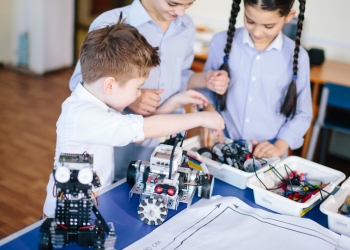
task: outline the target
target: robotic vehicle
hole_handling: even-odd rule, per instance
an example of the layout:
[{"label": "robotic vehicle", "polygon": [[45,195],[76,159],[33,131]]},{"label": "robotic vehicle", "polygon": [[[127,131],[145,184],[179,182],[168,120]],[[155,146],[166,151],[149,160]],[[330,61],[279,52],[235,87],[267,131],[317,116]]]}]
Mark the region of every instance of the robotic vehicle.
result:
[{"label": "robotic vehicle", "polygon": [[[53,173],[55,181],[55,191],[52,193],[57,197],[55,214],[54,218],[47,218],[41,226],[38,248],[41,250],[62,248],[70,243],[75,243],[80,246],[89,246],[96,250],[99,249],[113,250],[117,238],[113,227],[113,223],[107,223],[97,209],[93,202],[93,198],[97,201],[92,189],[92,185],[97,189],[101,186],[98,175],[93,171],[93,155],[85,154],[61,154],[59,158],[59,164],[54,166]],[[92,223],[91,215],[91,211],[94,213],[96,218],[94,223]]]},{"label": "robotic vehicle", "polygon": [[150,161],[132,161],[129,165],[127,173],[127,182],[133,186],[129,194],[129,200],[135,194],[140,195],[140,202],[138,208],[138,216],[144,223],[154,226],[162,224],[166,218],[168,213],[168,209],[177,209],[180,202],[187,204],[187,209],[191,204],[195,193],[198,188],[198,196],[207,199],[211,198],[214,182],[214,177],[210,175],[204,163],[192,155],[182,149],[181,146],[177,146],[178,137],[173,145],[159,144],[151,154]]}]

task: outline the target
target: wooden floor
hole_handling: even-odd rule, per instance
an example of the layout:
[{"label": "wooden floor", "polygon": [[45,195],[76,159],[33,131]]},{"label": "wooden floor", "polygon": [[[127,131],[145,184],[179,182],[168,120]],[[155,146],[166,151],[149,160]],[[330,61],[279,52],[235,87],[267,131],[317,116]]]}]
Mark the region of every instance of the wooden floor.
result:
[{"label": "wooden floor", "polygon": [[1,67],[0,72],[0,239],[13,233],[35,222],[40,218],[46,193],[46,187],[49,175],[52,170],[56,138],[56,122],[61,111],[61,103],[71,94],[67,84],[74,70],[69,69],[41,76],[26,75]]},{"label": "wooden floor", "polygon": [[[56,122],[60,114],[62,102],[71,94],[67,84],[74,69],[68,69],[48,74],[44,76],[34,76],[23,74],[4,68],[0,68],[0,239],[13,233],[35,222],[40,218],[46,194],[46,187],[49,175],[52,170],[56,138]],[[325,165],[341,170],[349,177],[350,173],[349,160],[338,158],[328,155]],[[297,155],[301,152],[295,151],[293,155]]]}]

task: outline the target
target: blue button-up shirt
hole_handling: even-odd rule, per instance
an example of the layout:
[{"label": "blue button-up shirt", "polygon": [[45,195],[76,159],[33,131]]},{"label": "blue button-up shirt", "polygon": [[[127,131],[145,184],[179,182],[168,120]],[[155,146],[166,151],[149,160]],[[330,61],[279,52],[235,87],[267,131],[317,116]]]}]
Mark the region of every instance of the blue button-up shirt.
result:
[{"label": "blue button-up shirt", "polygon": [[[281,33],[273,41],[264,51],[257,51],[245,27],[236,30],[229,59],[230,75],[230,81],[227,96],[227,109],[221,112],[226,124],[226,135],[233,139],[256,140],[260,141],[282,139],[287,142],[291,150],[301,147],[303,143],[303,137],[308,129],[312,118],[312,109],[310,83],[310,68],[308,55],[304,49],[300,48],[298,64],[297,95],[297,106],[295,118],[289,120],[279,112],[292,77],[292,63],[295,45],[293,41]],[[223,62],[227,33],[222,32],[215,35],[210,45],[209,54],[204,70],[218,69]],[[214,93],[203,89],[203,93],[207,95],[211,103],[217,106]]]},{"label": "blue button-up shirt", "polygon": [[[152,69],[148,78],[142,88],[149,89],[164,89],[164,92],[160,95],[161,99],[160,105],[171,96],[176,93],[186,90],[188,80],[193,73],[190,69],[194,58],[194,53],[193,48],[195,40],[195,28],[193,22],[190,17],[186,15],[179,17],[172,21],[165,34],[158,24],[152,20],[148,13],[142,5],[139,0],[135,0],[131,5],[121,8],[111,10],[102,14],[94,20],[90,27],[89,31],[114,23],[118,23],[120,12],[123,12],[123,16],[129,24],[137,28],[139,31],[153,47],[159,47],[161,62],[160,66]],[[80,61],[78,62],[69,84],[70,89],[74,90],[78,83],[82,81]]]}]

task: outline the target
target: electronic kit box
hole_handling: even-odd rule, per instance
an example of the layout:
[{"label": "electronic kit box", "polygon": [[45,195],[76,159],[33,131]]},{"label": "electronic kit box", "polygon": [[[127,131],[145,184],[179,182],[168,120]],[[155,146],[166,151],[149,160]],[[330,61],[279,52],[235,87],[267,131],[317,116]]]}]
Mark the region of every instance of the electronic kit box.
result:
[{"label": "electronic kit box", "polygon": [[328,216],[328,227],[333,231],[350,237],[350,214],[346,215],[341,214],[338,212],[340,207],[344,204],[350,195],[350,176],[341,186],[339,190],[333,195],[330,195],[326,200],[326,201],[321,204],[320,209],[322,212]]},{"label": "electronic kit box", "polygon": [[[246,172],[240,169],[238,169],[227,164],[218,162],[200,155],[197,151],[202,148],[199,136],[195,136],[185,140],[183,144],[183,149],[191,152],[194,154],[205,163],[210,173],[218,179],[227,183],[240,189],[246,189],[247,186],[246,183],[248,179],[256,173],[252,172]],[[268,169],[270,164],[274,164],[281,160],[277,156],[276,158],[266,159],[267,160],[266,164],[262,164],[262,167],[255,172],[259,173]],[[230,140],[229,138],[224,140]]]},{"label": "electronic kit box", "polygon": [[[296,156],[290,156],[275,164],[274,169],[266,170],[258,173],[248,179],[246,185],[253,190],[255,203],[278,213],[292,216],[301,217],[322,201],[326,199],[328,195],[332,193],[335,188],[345,179],[345,174],[339,171],[322,165]],[[276,193],[272,192],[281,180],[281,178],[287,179],[291,171],[295,171],[298,173],[306,173],[308,181],[317,181],[326,185],[319,191],[309,196],[309,198],[304,202],[295,201]]]}]

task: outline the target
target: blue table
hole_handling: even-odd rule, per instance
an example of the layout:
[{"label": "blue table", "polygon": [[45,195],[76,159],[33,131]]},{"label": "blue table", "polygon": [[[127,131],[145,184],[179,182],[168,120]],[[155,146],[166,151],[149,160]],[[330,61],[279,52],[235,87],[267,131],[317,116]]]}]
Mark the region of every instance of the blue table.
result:
[{"label": "blue table", "polygon": [[[123,180],[103,190],[103,194],[100,194],[98,198],[98,208],[101,213],[107,222],[113,222],[117,236],[116,249],[122,249],[126,247],[151,232],[155,227],[149,226],[140,221],[137,215],[137,209],[139,202],[139,196],[134,196],[129,202],[129,192],[131,187]],[[1,240],[0,241],[0,250],[18,250],[37,249],[39,233],[39,228],[42,222],[40,221],[30,226]],[[240,199],[251,207],[260,208],[272,212],[254,203],[253,191],[248,188],[244,190],[238,189],[219,180],[215,180],[213,195],[230,196],[234,196]],[[328,229],[327,215],[323,214],[319,209],[319,204],[302,217],[311,219]],[[165,222],[180,211],[186,208],[186,204],[180,203],[179,209],[175,211],[170,209],[167,218]],[[82,248],[74,244],[71,244],[64,249],[92,249],[90,248]],[[195,197],[193,202],[197,202],[199,198]]]}]

